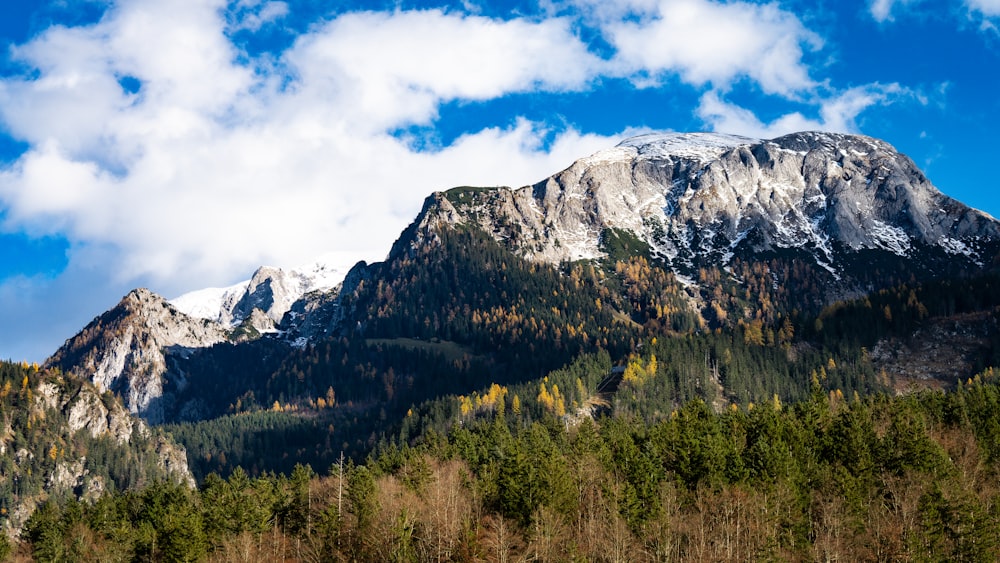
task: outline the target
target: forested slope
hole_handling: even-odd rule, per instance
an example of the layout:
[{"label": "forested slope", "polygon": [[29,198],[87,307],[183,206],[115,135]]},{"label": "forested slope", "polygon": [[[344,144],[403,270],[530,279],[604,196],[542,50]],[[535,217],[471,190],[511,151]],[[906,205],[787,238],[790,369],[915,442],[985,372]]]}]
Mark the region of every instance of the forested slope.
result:
[{"label": "forested slope", "polygon": [[[482,399],[495,384],[517,398],[530,422],[544,411],[560,416],[608,406],[612,412],[654,421],[691,399],[700,398],[717,409],[772,400],[795,401],[808,397],[814,379],[826,390],[837,390],[849,396],[896,388],[895,373],[871,354],[887,338],[907,338],[929,324],[972,313],[987,333],[962,362],[949,365],[934,383],[947,386],[997,363],[996,307],[1000,305],[1000,282],[991,274],[920,281],[916,276],[863,297],[818,307],[819,291],[807,265],[778,258],[753,263],[737,260],[733,271],[703,270],[697,292],[683,284],[623,232],[606,236],[607,259],[554,266],[529,262],[507,251],[477,229],[443,229],[434,244],[417,245],[383,265],[342,297],[350,328],[345,333],[293,350],[270,339],[238,344],[220,344],[179,361],[190,383],[185,394],[200,397],[201,417],[172,424],[168,430],[189,449],[193,472],[200,479],[214,470],[224,475],[239,465],[254,475],[270,470],[288,473],[297,462],[325,468],[343,452],[357,460],[379,444],[411,442],[429,429],[442,433],[482,407]],[[617,394],[599,393],[598,386],[614,366],[629,373]],[[603,359],[572,377],[563,375],[563,367]]]},{"label": "forested slope", "polygon": [[301,466],[288,477],[249,478],[239,469],[225,480],[212,476],[196,492],[164,483],[139,492],[107,494],[94,504],[53,500],[35,514],[26,529],[26,543],[19,548],[42,561],[107,557],[146,560],[271,560],[320,561],[355,560],[554,560],[635,561],[672,559],[719,560],[994,560],[1000,556],[1000,464],[1000,390],[990,369],[951,392],[926,392],[897,399],[878,394],[862,400],[814,387],[808,400],[789,405],[777,401],[714,412],[701,400],[693,400],[660,422],[648,423],[616,417],[570,425],[550,415],[527,425],[501,408],[492,416],[453,429],[447,437],[430,432],[416,447],[390,448],[363,464],[336,464],[318,476]]}]

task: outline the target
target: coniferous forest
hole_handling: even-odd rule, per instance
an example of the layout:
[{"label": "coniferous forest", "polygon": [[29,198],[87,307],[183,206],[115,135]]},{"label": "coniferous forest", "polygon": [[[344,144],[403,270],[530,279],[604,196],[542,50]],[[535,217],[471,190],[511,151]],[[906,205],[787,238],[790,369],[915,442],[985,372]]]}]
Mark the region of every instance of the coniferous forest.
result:
[{"label": "coniferous forest", "polygon": [[950,392],[930,391],[899,398],[846,396],[814,386],[807,399],[788,405],[778,400],[716,412],[696,398],[657,422],[622,416],[570,423],[549,414],[532,421],[517,411],[509,394],[498,393],[489,416],[470,417],[445,435],[428,431],[414,446],[390,446],[358,463],[347,459],[318,471],[299,464],[288,475],[267,473],[255,478],[238,468],[225,479],[210,473],[195,490],[165,480],[84,503],[73,498],[50,498],[29,520],[20,546],[4,545],[5,553],[47,561],[77,560],[236,561],[287,560],[314,561],[544,560],[641,561],[680,560],[880,560],[994,561],[1000,547],[1000,464],[1000,391],[994,371],[988,370]]},{"label": "coniferous forest", "polygon": [[[0,370],[0,431],[14,440],[0,455],[2,474],[20,477],[0,483],[0,510],[29,499],[36,508],[17,537],[0,538],[0,556],[23,561],[363,561],[996,560],[1000,555],[1000,393],[996,321],[1000,283],[995,271],[935,278],[891,264],[864,271],[870,290],[827,304],[828,273],[796,255],[735,258],[728,269],[700,268],[694,285],[678,278],[628,232],[606,232],[603,259],[549,266],[520,259],[479,230],[459,226],[390,256],[340,295],[346,330],[298,349],[268,336],[194,351],[174,360],[187,377],[168,422],[128,445],[89,438],[84,428],[73,432],[58,405],[39,409],[35,392],[46,384],[74,397],[84,385],[55,371],[5,362]],[[902,388],[891,361],[879,355],[888,342],[914,342],[937,325],[954,334],[970,323],[978,331],[963,376],[928,381],[920,392]],[[156,468],[150,448],[169,438],[185,446],[195,488]],[[87,482],[57,490],[43,480],[60,463],[84,457]],[[107,392],[100,399],[120,408],[120,400]]]}]

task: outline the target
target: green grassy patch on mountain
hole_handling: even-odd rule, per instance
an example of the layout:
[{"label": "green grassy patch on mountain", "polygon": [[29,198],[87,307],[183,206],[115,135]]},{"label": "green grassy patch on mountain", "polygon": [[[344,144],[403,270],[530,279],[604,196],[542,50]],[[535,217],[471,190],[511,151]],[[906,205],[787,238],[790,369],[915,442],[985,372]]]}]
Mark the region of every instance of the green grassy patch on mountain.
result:
[{"label": "green grassy patch on mountain", "polygon": [[477,194],[495,191],[497,188],[481,187],[462,186],[450,189],[445,192],[445,197],[453,204],[457,205],[471,203]]},{"label": "green grassy patch on mountain", "polygon": [[600,239],[600,250],[606,253],[608,262],[613,264],[614,262],[625,260],[633,256],[641,256],[646,258],[650,258],[650,246],[630,231],[622,229],[612,228],[607,228],[602,231]]},{"label": "green grassy patch on mountain", "polygon": [[432,353],[436,353],[442,355],[449,361],[460,360],[468,356],[474,356],[473,351],[470,347],[461,345],[455,342],[449,341],[444,341],[434,338],[428,340],[400,337],[402,338],[369,338],[364,341],[371,346],[390,346],[399,347],[409,350],[417,350]]}]

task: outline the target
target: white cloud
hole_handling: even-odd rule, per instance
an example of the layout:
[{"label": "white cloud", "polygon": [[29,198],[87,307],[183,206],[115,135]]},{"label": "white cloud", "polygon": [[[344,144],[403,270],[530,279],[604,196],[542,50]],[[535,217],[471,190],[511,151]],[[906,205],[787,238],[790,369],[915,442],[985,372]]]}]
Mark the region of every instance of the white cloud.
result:
[{"label": "white cloud", "polygon": [[231,18],[230,31],[243,30],[256,31],[268,24],[280,20],[289,14],[289,7],[287,3],[280,1],[240,0],[236,5]]},{"label": "white cloud", "polygon": [[987,32],[993,34],[1000,32],[998,28],[1000,24],[997,20],[1000,16],[1000,0],[965,0],[964,3],[968,13],[968,19],[974,22],[978,21],[980,31]]},{"label": "white cloud", "polygon": [[[996,23],[991,19],[1000,16],[1000,0],[963,0],[959,3],[954,3],[955,7],[959,5],[965,9],[969,20],[977,21],[981,20],[981,30],[996,30]],[[909,9],[924,2],[924,0],[870,0],[869,12],[878,23],[891,22],[895,20],[895,15],[902,9]],[[956,14],[950,2],[946,7],[936,7],[933,14],[935,18],[944,15],[953,18]]]},{"label": "white cloud", "polygon": [[[263,0],[119,0],[96,25],[51,28],[11,52],[28,73],[0,79],[0,125],[30,146],[20,159],[0,171],[0,199],[6,228],[70,239],[69,269],[61,278],[38,286],[31,303],[61,305],[71,287],[101,287],[72,297],[120,295],[139,283],[170,296],[199,286],[231,284],[260,264],[297,265],[334,250],[380,259],[431,191],[462,184],[521,185],[536,181],[617,140],[568,130],[552,133],[545,124],[507,118],[431,152],[421,152],[389,133],[400,128],[432,124],[443,102],[488,101],[514,93],[585,91],[607,76],[655,83],[675,74],[689,84],[725,92],[740,81],[782,97],[799,98],[815,86],[802,53],[822,44],[796,17],[772,4],[699,0],[633,0],[624,4],[579,0],[587,15],[502,20],[438,10],[347,13],[314,25],[284,52],[257,57],[239,51],[226,34],[276,24],[291,14],[288,3]],[[704,97],[699,115],[717,128],[770,129],[812,124],[800,116],[765,124],[714,94]],[[597,25],[612,47],[600,57],[577,35],[580,26]],[[23,293],[20,283],[0,286],[0,311]],[[43,292],[58,292],[62,300],[44,298]]]},{"label": "white cloud", "polygon": [[[31,228],[35,233],[64,235],[81,246],[116,249],[117,256],[100,255],[119,281],[145,279],[167,293],[197,284],[224,283],[262,263],[296,264],[333,249],[381,257],[429,192],[461,184],[531,183],[610,142],[606,139],[564,131],[551,147],[542,148],[544,133],[528,122],[470,133],[439,152],[420,154],[386,132],[396,127],[430,122],[443,100],[489,100],[512,92],[573,90],[585,87],[602,64],[573,33],[569,20],[496,20],[432,11],[346,14],[301,36],[276,65],[249,68],[236,63],[239,54],[225,36],[224,2],[137,0],[116,5],[97,25],[81,28],[55,27],[15,51],[18,59],[39,72],[0,82],[0,116],[14,135],[32,146],[15,164],[0,172],[0,196],[7,210],[7,228]],[[122,76],[134,77],[142,85],[135,94],[118,85]],[[73,253],[71,261],[95,258]]]},{"label": "white cloud", "polygon": [[803,47],[814,51],[822,46],[821,38],[807,29],[795,15],[781,9],[775,4],[760,5],[746,2],[717,2],[709,0],[660,0],[655,1],[635,1],[622,4],[613,3],[585,4],[596,17],[604,20],[603,27],[610,43],[618,50],[613,61],[625,74],[635,77],[651,76],[654,84],[661,75],[678,73],[685,82],[696,85],[710,84],[717,89],[725,89],[738,80],[749,77],[766,93],[790,97],[816,86],[803,59]]},{"label": "white cloud", "polygon": [[758,138],[772,138],[799,131],[814,130],[849,133],[859,133],[857,120],[861,113],[872,106],[888,104],[902,96],[914,95],[897,84],[882,85],[877,83],[853,88],[821,102],[818,118],[808,118],[798,112],[788,113],[766,123],[756,116],[752,111],[723,100],[716,91],[703,94],[697,114],[712,130]]},{"label": "white cloud", "polygon": [[892,11],[894,6],[898,4],[899,0],[871,0],[869,7],[869,11],[874,20],[880,23],[893,20]]},{"label": "white cloud", "polygon": [[871,0],[869,7],[869,11],[873,18],[874,19],[879,22],[883,22],[890,19],[892,7],[895,0]]},{"label": "white cloud", "polygon": [[450,100],[487,100],[512,92],[580,90],[598,73],[603,64],[572,32],[570,20],[556,18],[537,22],[522,20],[499,21],[477,16],[455,16],[433,11],[386,13],[365,12],[341,16],[317,31],[301,38],[285,58],[298,75],[297,87],[301,96],[336,96],[362,112],[357,116],[366,128],[378,129],[407,122],[424,122],[434,117],[438,104]]},{"label": "white cloud", "polygon": [[991,17],[1000,16],[1000,0],[965,0],[965,5],[969,10],[979,12],[987,17]]}]

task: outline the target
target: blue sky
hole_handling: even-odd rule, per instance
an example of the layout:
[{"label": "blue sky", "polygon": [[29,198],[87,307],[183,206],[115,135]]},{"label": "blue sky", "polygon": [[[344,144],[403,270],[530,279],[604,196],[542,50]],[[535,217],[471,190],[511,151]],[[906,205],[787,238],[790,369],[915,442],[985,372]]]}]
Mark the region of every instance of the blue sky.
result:
[{"label": "blue sky", "polygon": [[508,2],[328,2],[316,0],[17,0],[5,3],[0,21],[0,316],[0,358],[40,360],[133,287],[145,286],[170,298],[200,287],[223,286],[247,278],[257,265],[297,266],[321,256],[337,261],[381,258],[430,192],[458,185],[526,185],[560,170],[576,159],[648,130],[716,131],[768,138],[806,128],[861,133],[885,139],[914,160],[943,192],[996,216],[1000,214],[994,170],[995,132],[1000,126],[1000,0],[717,1],[713,0],[547,0]]}]

